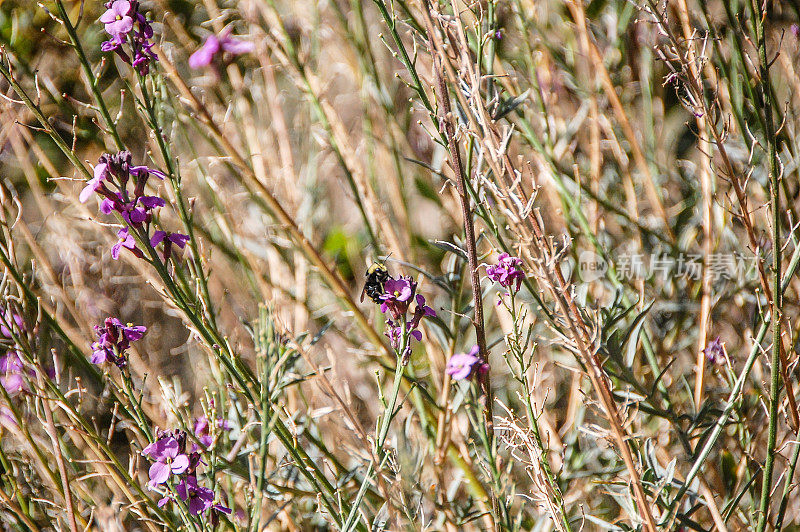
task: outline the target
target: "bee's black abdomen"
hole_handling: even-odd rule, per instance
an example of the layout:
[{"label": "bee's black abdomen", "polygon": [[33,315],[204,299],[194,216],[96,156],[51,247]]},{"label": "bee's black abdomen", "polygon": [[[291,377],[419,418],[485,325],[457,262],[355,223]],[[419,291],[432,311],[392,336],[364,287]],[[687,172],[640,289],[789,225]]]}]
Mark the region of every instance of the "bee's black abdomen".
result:
[{"label": "bee's black abdomen", "polygon": [[377,286],[367,286],[365,291],[368,297],[372,299],[377,304],[381,303],[380,297],[383,292],[383,287],[379,285]]},{"label": "bee's black abdomen", "polygon": [[387,269],[383,266],[376,263],[371,266],[367,274],[363,292],[365,294],[377,304],[381,303],[380,297],[384,292],[384,284],[390,277]]}]

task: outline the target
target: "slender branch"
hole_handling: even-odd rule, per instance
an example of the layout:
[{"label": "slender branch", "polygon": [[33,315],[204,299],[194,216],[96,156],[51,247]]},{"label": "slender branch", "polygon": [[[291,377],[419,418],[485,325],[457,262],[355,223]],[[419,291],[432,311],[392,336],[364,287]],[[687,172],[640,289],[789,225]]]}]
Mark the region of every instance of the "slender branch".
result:
[{"label": "slender branch", "polygon": [[772,343],[769,420],[767,451],[763,474],[758,516],[757,532],[763,532],[767,527],[772,480],[775,461],[777,437],[781,373],[781,343],[782,307],[783,295],[781,289],[781,261],[782,249],[780,220],[780,180],[773,114],[765,31],[766,11],[759,0],[752,0],[753,20],[759,54],[759,64],[763,108],[765,121],[764,135],[768,153],[771,201],[773,264],[772,279],[773,283],[772,326]]}]

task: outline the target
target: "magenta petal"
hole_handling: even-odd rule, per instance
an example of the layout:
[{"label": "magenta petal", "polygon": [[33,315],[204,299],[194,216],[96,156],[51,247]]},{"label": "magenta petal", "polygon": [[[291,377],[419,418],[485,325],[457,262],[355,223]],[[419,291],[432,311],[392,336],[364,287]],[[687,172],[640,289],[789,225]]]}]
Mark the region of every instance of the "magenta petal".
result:
[{"label": "magenta petal", "polygon": [[154,234],[151,238],[150,242],[151,246],[155,248],[159,244],[163,241],[167,234],[163,231],[159,230],[154,233]]},{"label": "magenta petal", "polygon": [[131,17],[126,16],[121,19],[113,21],[113,22],[106,24],[105,28],[107,33],[111,35],[118,36],[123,35],[128,33],[132,30],[133,26],[133,21]]},{"label": "magenta petal", "polygon": [[162,445],[161,448],[162,456],[169,458],[175,458],[178,454],[178,448],[179,446],[177,440],[174,438],[170,437],[162,441]]},{"label": "magenta petal", "polygon": [[12,398],[26,388],[22,375],[17,373],[12,373],[0,378],[0,384]]},{"label": "magenta petal", "polygon": [[174,233],[169,236],[169,240],[180,248],[183,249],[189,240],[189,236],[187,235],[176,233]]},{"label": "magenta petal", "polygon": [[109,359],[105,350],[98,350],[93,352],[90,361],[93,364],[98,365],[105,362]]},{"label": "magenta petal", "polygon": [[186,482],[187,481],[182,481],[175,486],[176,491],[181,499],[181,500],[185,501],[188,497]]},{"label": "magenta petal", "polygon": [[254,44],[251,42],[234,39],[225,39],[222,43],[222,47],[225,51],[234,55],[238,55],[252,52],[254,49]]},{"label": "magenta petal", "polygon": [[109,214],[114,211],[114,202],[109,199],[106,198],[101,202],[100,209],[101,212],[108,215]]},{"label": "magenta petal", "polygon": [[132,224],[138,224],[144,222],[147,218],[147,213],[141,209],[136,208],[129,212],[129,218]]},{"label": "magenta petal", "polygon": [[157,502],[157,504],[159,508],[163,508],[170,500],[169,496],[165,496]]},{"label": "magenta petal", "polygon": [[218,53],[220,48],[219,39],[214,35],[209,36],[201,47],[191,55],[188,62],[190,67],[196,69],[207,66],[212,62],[214,55]]},{"label": "magenta petal", "polygon": [[116,14],[110,9],[109,9],[100,16],[98,20],[102,23],[105,24],[109,24],[113,23],[116,19]]},{"label": "magenta petal", "polygon": [[157,449],[159,441],[158,441],[151,443],[144,448],[141,452],[142,455],[147,457],[152,456],[153,456]]},{"label": "magenta petal", "polygon": [[232,513],[232,510],[220,504],[216,504],[212,506],[213,509],[226,514],[229,515]]},{"label": "magenta petal", "polygon": [[96,183],[93,183],[94,180],[90,180],[87,184],[82,190],[79,196],[79,201],[82,203],[86,203],[91,196],[95,192],[96,188]]},{"label": "magenta petal", "polygon": [[152,209],[157,207],[161,207],[165,206],[165,202],[162,198],[155,196],[144,196],[139,198],[138,202],[148,209]]},{"label": "magenta petal", "polygon": [[471,371],[471,366],[462,366],[462,367],[451,369],[453,370],[448,370],[448,374],[450,374],[453,380],[461,380],[465,379],[470,375]]},{"label": "magenta petal", "polygon": [[123,16],[129,13],[131,8],[131,4],[129,0],[115,0],[112,4],[111,9],[116,15]]},{"label": "magenta petal", "polygon": [[171,473],[171,469],[166,463],[162,462],[157,462],[152,464],[149,470],[150,483],[151,487],[165,483],[168,479]]},{"label": "magenta petal", "polygon": [[173,473],[177,475],[182,473],[188,469],[189,465],[189,458],[185,454],[181,454],[176,457],[172,462],[171,467]]},{"label": "magenta petal", "polygon": [[206,504],[204,500],[198,497],[191,497],[188,503],[189,512],[193,515],[197,515],[203,512],[206,508]]},{"label": "magenta petal", "polygon": [[93,171],[94,179],[98,180],[106,179],[108,166],[107,163],[100,163],[95,166]]}]

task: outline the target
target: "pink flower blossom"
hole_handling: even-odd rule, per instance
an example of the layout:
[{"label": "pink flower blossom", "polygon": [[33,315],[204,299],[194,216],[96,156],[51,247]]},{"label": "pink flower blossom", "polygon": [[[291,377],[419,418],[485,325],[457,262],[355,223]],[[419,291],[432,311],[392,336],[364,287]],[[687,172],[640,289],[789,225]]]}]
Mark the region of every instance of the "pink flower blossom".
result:
[{"label": "pink flower blossom", "polygon": [[215,58],[224,52],[234,55],[238,55],[252,52],[255,46],[250,42],[239,40],[231,37],[228,31],[224,31],[219,37],[213,34],[208,37],[200,48],[191,55],[188,62],[191,68],[196,69],[208,66],[215,60]]}]

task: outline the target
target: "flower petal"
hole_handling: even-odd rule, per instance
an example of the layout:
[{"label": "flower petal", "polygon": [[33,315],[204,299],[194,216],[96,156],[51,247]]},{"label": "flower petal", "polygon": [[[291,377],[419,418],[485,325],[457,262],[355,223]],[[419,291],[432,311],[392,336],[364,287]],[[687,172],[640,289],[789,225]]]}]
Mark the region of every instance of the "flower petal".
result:
[{"label": "flower petal", "polygon": [[171,465],[172,472],[177,475],[182,473],[188,469],[189,465],[189,459],[187,455],[181,454],[174,458]]},{"label": "flower petal", "polygon": [[150,466],[149,473],[150,481],[148,485],[152,487],[165,483],[169,479],[171,472],[171,468],[164,462],[156,462]]}]

